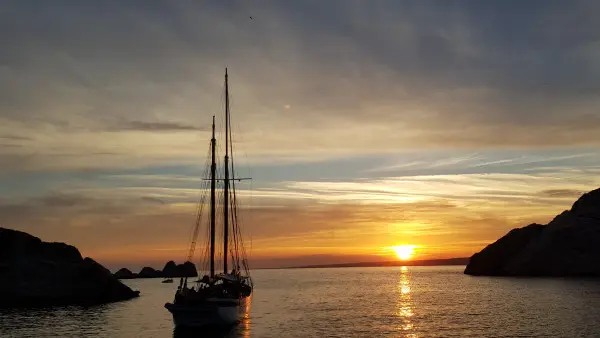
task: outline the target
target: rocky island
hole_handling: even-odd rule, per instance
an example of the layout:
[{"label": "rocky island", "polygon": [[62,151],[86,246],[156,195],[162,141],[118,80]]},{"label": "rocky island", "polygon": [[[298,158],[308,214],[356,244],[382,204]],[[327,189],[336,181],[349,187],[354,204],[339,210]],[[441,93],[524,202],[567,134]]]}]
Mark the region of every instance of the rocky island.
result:
[{"label": "rocky island", "polygon": [[582,195],[573,205],[570,210],[564,211],[546,225],[534,224],[512,230],[507,234],[471,257],[464,273],[469,275],[500,276],[596,277],[600,277],[600,188]]},{"label": "rocky island", "polygon": [[116,278],[104,267],[90,258],[83,258],[77,248],[63,243],[55,243],[43,242],[38,238],[23,232],[0,227],[0,307],[25,307],[67,305],[93,305],[125,300],[138,297],[140,291],[134,291],[122,283]]},{"label": "rocky island", "polygon": [[162,270],[157,270],[150,267],[143,267],[139,273],[132,273],[129,269],[123,268],[115,272],[114,276],[119,279],[153,278],[197,277],[198,275],[195,265],[189,261],[182,264],[177,264],[173,261],[167,262]]}]

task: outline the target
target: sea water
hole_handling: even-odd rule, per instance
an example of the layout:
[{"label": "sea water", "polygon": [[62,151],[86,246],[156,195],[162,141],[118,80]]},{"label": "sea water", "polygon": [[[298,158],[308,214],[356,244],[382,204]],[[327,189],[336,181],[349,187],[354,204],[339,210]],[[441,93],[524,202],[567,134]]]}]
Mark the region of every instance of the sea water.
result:
[{"label": "sea water", "polygon": [[133,300],[94,307],[68,307],[34,310],[0,310],[0,337],[280,337],[600,337],[600,279],[522,278],[475,277],[462,275],[463,266],[450,267],[339,268],[325,269],[257,270],[251,271],[256,285],[252,301],[250,317],[235,327],[209,331],[201,330],[174,331],[171,315],[164,307],[164,303],[172,300],[178,281],[171,284],[163,284],[160,279],[144,279],[123,281],[133,288],[141,291],[141,297]]}]

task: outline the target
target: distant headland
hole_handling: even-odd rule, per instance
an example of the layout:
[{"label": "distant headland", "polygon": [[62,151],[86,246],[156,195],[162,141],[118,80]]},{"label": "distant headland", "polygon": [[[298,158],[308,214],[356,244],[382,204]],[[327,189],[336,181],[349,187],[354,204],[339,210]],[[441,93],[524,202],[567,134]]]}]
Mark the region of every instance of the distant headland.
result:
[{"label": "distant headland", "polygon": [[119,279],[153,278],[165,278],[188,277],[197,277],[198,275],[195,265],[189,261],[178,265],[173,261],[167,262],[162,270],[157,270],[151,267],[143,267],[138,273],[134,273],[128,269],[124,268],[117,271],[114,276]]},{"label": "distant headland", "polygon": [[67,305],[93,305],[125,300],[138,297],[140,291],[134,291],[122,283],[116,278],[104,267],[90,258],[83,258],[77,248],[63,243],[55,243],[43,242],[38,238],[23,232],[0,227],[0,307],[29,307]]},{"label": "distant headland", "polygon": [[451,258],[449,259],[436,259],[424,260],[402,261],[392,261],[370,262],[341,263],[332,264],[312,265],[284,267],[283,269],[291,269],[314,268],[331,268],[354,267],[383,267],[406,266],[433,266],[456,265],[466,265],[470,258]]},{"label": "distant headland", "polygon": [[534,224],[512,230],[504,236],[471,257],[464,273],[471,275],[498,276],[598,277],[600,277],[600,188],[584,194],[572,205],[571,209],[563,212],[546,225]]}]

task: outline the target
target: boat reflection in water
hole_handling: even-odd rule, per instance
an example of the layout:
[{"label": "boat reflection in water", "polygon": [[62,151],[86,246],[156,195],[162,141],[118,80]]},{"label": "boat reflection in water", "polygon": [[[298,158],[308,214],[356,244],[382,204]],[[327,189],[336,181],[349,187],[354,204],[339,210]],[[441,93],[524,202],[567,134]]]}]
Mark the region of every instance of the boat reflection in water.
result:
[{"label": "boat reflection in water", "polygon": [[250,338],[250,319],[247,318],[240,321],[238,324],[217,326],[191,327],[187,327],[183,326],[177,327],[173,330],[173,338],[191,338],[200,338],[198,337],[206,338]]},{"label": "boat reflection in water", "polygon": [[405,332],[405,337],[417,337],[417,335],[413,333],[415,328],[413,324],[412,317],[414,316],[410,282],[410,274],[409,270],[406,266],[402,266],[400,272],[399,280],[397,286],[397,306],[396,315],[398,318],[400,324],[399,331]]},{"label": "boat reflection in water", "polygon": [[235,325],[229,325],[230,326],[194,327],[176,327],[173,332],[173,338],[194,337],[227,338],[240,337],[237,334]]},{"label": "boat reflection in water", "polygon": [[[250,318],[246,318],[240,322],[238,326],[238,337],[248,338],[251,336],[250,333]],[[248,312],[246,313],[249,313],[249,304],[248,307]]]}]

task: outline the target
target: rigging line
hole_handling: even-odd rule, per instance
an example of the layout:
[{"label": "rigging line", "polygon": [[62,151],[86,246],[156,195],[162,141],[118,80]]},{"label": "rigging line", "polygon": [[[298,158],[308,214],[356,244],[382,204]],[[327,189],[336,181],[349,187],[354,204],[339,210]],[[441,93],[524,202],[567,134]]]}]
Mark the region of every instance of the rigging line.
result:
[{"label": "rigging line", "polygon": [[[235,180],[233,180],[231,189],[232,195],[231,206],[232,212],[231,214],[234,243],[233,247],[235,251],[234,258],[235,263],[237,268],[239,265],[239,244],[240,240],[239,235],[239,222],[237,208],[237,197],[235,184]],[[229,133],[226,137],[228,136],[231,141],[229,145],[230,149],[231,157],[230,156],[231,164],[231,175],[232,179],[235,179],[234,152],[234,141],[232,128],[228,128]],[[234,100],[232,91],[229,91],[229,105]],[[226,107],[229,108],[229,113],[231,113],[230,107]]]},{"label": "rigging line", "polygon": [[[200,257],[199,263],[201,271],[204,272],[208,271],[208,266],[209,264],[207,259],[208,255],[208,248],[209,246],[208,239],[210,236],[209,232],[210,232],[209,226],[207,223],[207,221],[203,222],[201,220],[200,224],[206,223],[203,226],[204,231],[204,235],[203,237],[204,239],[202,247],[202,253]],[[206,220],[208,219],[207,217]]]},{"label": "rigging line", "polygon": [[[201,193],[200,199],[197,210],[197,215],[195,225],[195,229],[193,241],[191,244],[190,252],[188,256],[188,260],[191,261],[194,253],[198,235],[199,233],[199,229],[201,225],[202,216],[204,211],[204,207],[206,203],[208,183],[202,181],[201,186],[200,194]],[[205,167],[204,175],[208,175],[209,166],[207,161]]]},{"label": "rigging line", "polygon": [[[235,187],[235,179],[232,182],[232,216],[232,224],[234,228],[234,240],[236,248],[236,255],[235,253],[236,264],[239,268],[239,256],[242,256],[242,264],[251,284],[253,284],[249,275],[249,270],[247,262],[245,249],[243,245],[243,239],[241,235],[241,230],[238,210],[237,195]],[[229,135],[228,135],[231,141],[230,145],[231,153],[231,164],[232,178],[235,178],[234,153],[234,144],[233,146],[234,141],[232,133],[232,128],[229,128]],[[241,246],[241,250],[240,250],[238,246]],[[231,96],[230,99],[231,102]]]},{"label": "rigging line", "polygon": [[[239,238],[240,245],[242,246],[243,250],[245,250],[245,248],[243,245],[243,236],[241,226],[237,226],[237,231]],[[243,216],[236,210],[237,223],[240,224],[242,224],[243,223],[242,218]],[[242,204],[240,200],[234,207],[234,208],[238,209],[242,206],[239,206]]]},{"label": "rigging line", "polygon": [[208,217],[205,222],[205,233],[204,248],[202,258],[202,270],[206,276],[207,275],[210,268],[209,253],[210,255],[210,227]]},{"label": "rigging line", "polygon": [[[238,234],[240,238],[239,241],[242,248],[242,254],[244,265],[247,265],[247,254],[245,248],[243,244],[243,239],[239,225],[238,228]],[[232,162],[232,168],[233,166],[233,150],[234,144],[233,146],[234,141],[231,128],[230,131],[231,146]],[[236,223],[241,222],[239,218],[239,214],[237,212],[237,202],[234,208],[236,209],[235,214],[236,219]],[[237,134],[243,139],[243,135],[240,130],[238,123],[236,121],[236,128],[238,132]],[[234,200],[238,201],[237,200],[235,190],[233,188]],[[249,162],[247,154],[244,150],[243,152],[245,155],[247,162]],[[230,103],[233,99],[233,95],[230,91]]]},{"label": "rigging line", "polygon": [[237,242],[238,242],[235,229],[236,229],[235,219],[233,214],[234,210],[234,203],[233,198],[229,200],[230,209],[232,212],[229,216],[231,223],[232,236],[228,239],[229,247],[229,251],[228,253],[232,259],[233,266],[235,267],[238,265],[237,262],[237,250],[238,252]]},{"label": "rigging line", "polygon": [[[253,237],[251,229],[251,227],[250,226],[248,230],[250,233],[250,256],[252,255],[253,247]],[[250,208],[252,207],[253,203],[253,183],[251,180],[250,185]],[[253,214],[254,213],[250,213],[251,218]],[[250,224],[252,224],[252,220],[250,220]]]},{"label": "rigging line", "polygon": [[[233,240],[234,238],[233,245],[233,249],[234,251],[232,256],[234,256],[235,264],[236,267],[239,267],[239,256],[238,252],[239,252],[238,244],[239,240],[238,237],[237,226],[236,228],[234,224],[233,232]],[[235,204],[233,200],[232,198],[231,205],[232,210],[236,209],[235,208]],[[235,217],[233,213],[232,214],[232,223],[233,225],[235,221]]]},{"label": "rigging line", "polygon": [[[210,221],[210,217],[205,217],[205,229],[204,246],[204,250],[202,258],[203,260],[203,264],[204,272],[208,273],[210,269],[210,246],[211,248],[210,242],[211,232]],[[206,180],[206,193],[208,196],[210,188],[209,187],[210,183]],[[207,161],[211,157],[207,156]],[[208,176],[208,172],[207,174],[206,176]]]},{"label": "rigging line", "polygon": [[[203,191],[204,182],[201,182],[200,187],[201,188],[198,193],[200,196],[200,202],[197,206],[196,211],[196,219],[192,228],[193,229],[190,240],[188,243],[189,248],[187,254],[186,261],[192,261],[199,230],[199,226],[198,222],[201,217],[202,211],[202,199],[205,195],[202,193]],[[205,160],[205,170],[204,175],[206,175],[208,162]],[[210,153],[210,146],[209,151]]]},{"label": "rigging line", "polygon": [[[208,246],[204,242],[203,249],[200,260],[200,265],[203,266],[204,262],[203,260],[206,256]],[[198,223],[200,228],[202,225],[202,219],[200,219]],[[207,232],[208,231],[208,227],[205,227],[205,232]]]},{"label": "rigging line", "polygon": [[[195,236],[197,229],[197,225],[198,215],[200,211],[200,204],[196,204],[196,220],[193,224],[190,230],[190,234],[188,238],[188,250],[186,251],[186,255],[185,260],[189,260],[190,255],[193,255],[194,247],[193,249],[194,241],[196,236]],[[201,184],[202,186],[202,181]]]},{"label": "rigging line", "polygon": [[[232,211],[233,223],[235,224],[234,231],[236,238],[236,242],[235,244],[237,253],[235,255],[239,255],[240,251],[239,249],[239,245],[242,244],[242,251],[243,249],[243,245],[242,238],[240,238],[240,229],[237,204],[237,195],[235,187],[235,183],[233,183],[233,187],[232,192],[233,196],[232,200],[233,204]],[[233,168],[232,171],[232,176],[235,177],[235,172]],[[233,157],[232,159],[232,167],[233,165]]]},{"label": "rigging line", "polygon": [[[238,140],[240,141],[235,140],[233,135],[231,131],[230,132],[230,137],[232,148],[231,146],[231,151],[233,154],[233,143],[243,144],[245,143],[244,134],[243,135],[242,130],[240,127],[240,123],[236,120],[235,124],[236,130],[235,137],[240,139]],[[246,166],[249,173],[248,177],[252,177],[252,169],[249,163],[250,163],[248,156],[247,150],[243,149],[241,150],[246,160]],[[229,95],[230,97],[230,105],[235,100],[235,96],[233,94],[231,90],[230,91]],[[230,128],[230,130],[232,129],[234,128]]]},{"label": "rigging line", "polygon": [[187,261],[192,261],[195,252],[197,240],[198,234],[199,236],[199,231],[201,224],[202,217],[204,209],[204,207],[206,203],[207,194],[203,194],[199,206],[200,204],[198,215],[197,213],[194,235],[194,239],[191,245],[190,251],[187,258]]},{"label": "rigging line", "polygon": [[[209,245],[205,242],[203,247],[203,251],[199,263],[199,265],[202,270],[207,271],[209,263],[207,259],[208,255]],[[202,195],[201,201],[202,211],[206,204],[206,199],[208,198],[209,182],[202,180],[200,192]],[[207,177],[210,170],[210,160],[211,145],[209,144],[208,150],[205,159],[205,169],[202,177]],[[204,237],[207,242],[210,235],[210,228],[208,224],[207,224],[204,231],[208,234]],[[199,215],[196,225],[198,228],[202,226],[202,215]],[[195,243],[194,245],[194,252],[195,250]],[[197,242],[197,236],[196,239]]]}]

